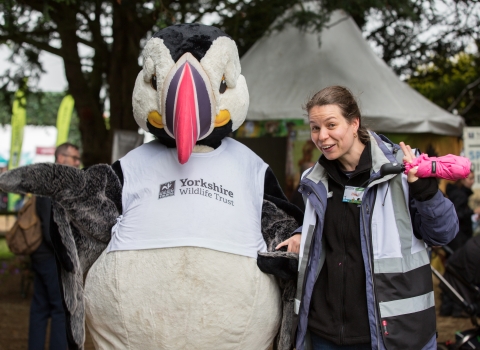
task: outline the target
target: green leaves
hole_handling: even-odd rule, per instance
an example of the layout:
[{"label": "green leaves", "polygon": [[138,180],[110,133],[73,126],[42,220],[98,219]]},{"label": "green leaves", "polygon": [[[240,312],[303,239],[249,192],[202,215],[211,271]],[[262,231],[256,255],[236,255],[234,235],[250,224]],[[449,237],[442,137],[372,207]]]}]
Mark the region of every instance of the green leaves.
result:
[{"label": "green leaves", "polygon": [[479,59],[478,54],[468,53],[462,52],[452,57],[448,56],[437,55],[432,58],[431,63],[417,68],[412,77],[407,80],[408,84],[414,88],[430,100],[445,109],[463,116],[468,126],[480,126],[480,80]]}]

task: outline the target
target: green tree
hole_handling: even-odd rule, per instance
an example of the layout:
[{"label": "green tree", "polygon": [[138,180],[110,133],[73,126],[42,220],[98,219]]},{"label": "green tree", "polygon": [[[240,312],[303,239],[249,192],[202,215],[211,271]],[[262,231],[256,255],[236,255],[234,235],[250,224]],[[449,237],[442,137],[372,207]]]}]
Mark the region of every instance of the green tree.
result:
[{"label": "green tree", "polygon": [[478,55],[465,53],[464,52],[451,57],[447,57],[437,56],[427,65],[418,68],[414,73],[406,82],[427,98],[441,107],[464,117],[467,125],[472,126],[480,126],[480,75],[479,64],[480,60]]},{"label": "green tree", "polygon": [[[364,25],[367,17],[376,14],[382,24],[368,35],[381,48],[385,59],[400,71],[417,66],[433,46],[454,47],[448,40],[432,44],[419,40],[419,31],[426,23],[441,22],[439,17],[429,6],[434,0],[320,0],[314,1],[315,7],[311,7],[301,0],[165,0],[159,1],[113,0],[0,0],[0,44],[8,44],[13,52],[13,58],[22,62],[18,70],[7,71],[2,81],[3,91],[14,90],[19,81],[26,76],[32,81],[40,75],[42,67],[38,59],[41,52],[45,51],[63,58],[69,93],[73,94],[82,137],[84,165],[89,165],[100,162],[108,162],[110,158],[112,136],[111,129],[137,129],[131,106],[131,97],[136,76],[140,70],[139,59],[141,48],[153,32],[175,23],[208,21],[222,29],[236,40],[241,55],[247,51],[256,40],[266,33],[277,18],[282,17],[276,22],[275,29],[282,29],[284,25],[290,24],[312,31],[320,30],[334,9],[343,9],[350,13],[360,26]],[[110,131],[106,128],[102,117],[107,97],[110,104]],[[407,64],[396,65],[395,59],[404,56],[411,49]],[[88,55],[80,56],[79,46],[89,48]],[[456,0],[454,4],[466,4],[471,8],[471,1]],[[423,52],[419,56],[411,52]],[[285,12],[295,5],[294,10]]]}]

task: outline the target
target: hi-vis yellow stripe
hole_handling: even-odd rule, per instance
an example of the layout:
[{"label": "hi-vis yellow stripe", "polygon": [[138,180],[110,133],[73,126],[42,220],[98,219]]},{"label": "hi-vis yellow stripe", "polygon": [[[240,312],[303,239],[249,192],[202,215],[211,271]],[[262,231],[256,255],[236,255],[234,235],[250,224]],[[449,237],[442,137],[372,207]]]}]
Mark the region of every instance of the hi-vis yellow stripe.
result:
[{"label": "hi-vis yellow stripe", "polygon": [[58,110],[57,117],[56,128],[57,126],[57,135],[56,146],[67,142],[68,138],[69,130],[74,103],[74,98],[70,95],[66,95],[63,99]]}]

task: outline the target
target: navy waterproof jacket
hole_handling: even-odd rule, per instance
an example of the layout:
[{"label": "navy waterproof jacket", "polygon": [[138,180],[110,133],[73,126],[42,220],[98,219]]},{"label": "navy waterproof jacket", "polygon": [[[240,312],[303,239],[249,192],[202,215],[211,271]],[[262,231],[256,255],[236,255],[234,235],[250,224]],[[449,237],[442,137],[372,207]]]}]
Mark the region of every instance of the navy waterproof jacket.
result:
[{"label": "navy waterproof jacket", "polygon": [[[380,176],[380,168],[383,164],[400,162],[403,157],[400,147],[383,136],[370,132],[371,141],[372,163],[371,175],[361,203],[359,229],[361,237],[361,244],[366,276],[367,302],[372,349],[436,349],[436,325],[432,278],[426,246],[443,246],[452,240],[458,231],[458,221],[453,204],[439,191],[431,199],[421,202],[409,197],[406,174]],[[322,242],[324,218],[328,195],[328,180],[326,172],[320,164],[316,163],[314,167],[307,171],[301,181],[299,190],[306,200],[306,211],[302,230],[302,239],[299,258],[299,270],[295,303],[295,312],[297,316],[296,350],[309,350],[308,317],[311,298],[315,284],[325,259],[325,252]]]}]

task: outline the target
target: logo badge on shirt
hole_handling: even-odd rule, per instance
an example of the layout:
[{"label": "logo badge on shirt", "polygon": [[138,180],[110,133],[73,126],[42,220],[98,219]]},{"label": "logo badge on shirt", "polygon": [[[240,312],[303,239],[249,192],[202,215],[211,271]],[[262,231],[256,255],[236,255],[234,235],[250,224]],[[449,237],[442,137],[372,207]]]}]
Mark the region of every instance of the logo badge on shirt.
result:
[{"label": "logo badge on shirt", "polygon": [[158,199],[161,199],[167,197],[176,195],[175,194],[175,180],[160,185],[160,190]]},{"label": "logo badge on shirt", "polygon": [[343,202],[358,204],[361,204],[365,188],[361,187],[359,187],[345,186],[345,189],[343,198]]}]

